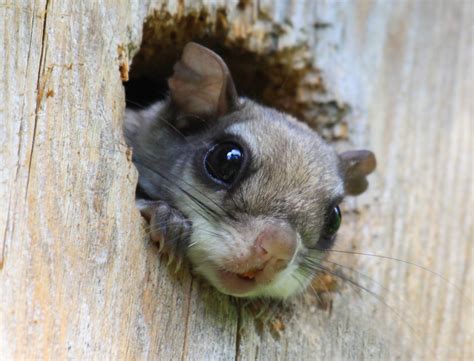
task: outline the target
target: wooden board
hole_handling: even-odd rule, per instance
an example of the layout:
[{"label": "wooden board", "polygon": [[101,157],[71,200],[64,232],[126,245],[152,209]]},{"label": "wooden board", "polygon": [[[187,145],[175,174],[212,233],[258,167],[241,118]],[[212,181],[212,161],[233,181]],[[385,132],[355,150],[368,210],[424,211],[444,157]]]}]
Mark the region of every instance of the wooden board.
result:
[{"label": "wooden board", "polygon": [[229,20],[239,17],[241,23],[266,29],[286,23],[280,45],[308,42],[315,66],[321,69],[331,98],[350,103],[352,111],[348,118],[353,146],[373,148],[380,163],[368,194],[344,204],[348,213],[336,248],[398,258],[426,266],[431,272],[406,263],[376,257],[333,252],[330,260],[357,270],[339,269],[381,297],[345,282],[333,296],[331,311],[320,310],[312,293],[293,299],[277,313],[285,329],[276,331],[282,325],[260,326],[249,307],[221,295],[185,270],[175,275],[159,259],[156,248],[147,241],[145,226],[133,204],[136,174],[120,132],[124,100],[120,75],[126,73],[127,49],[139,47],[142,24],[147,15],[164,9],[160,1],[131,0],[86,2],[45,0],[8,0],[0,3],[0,143],[0,359],[74,359],[287,360],[431,359],[468,360],[473,358],[472,186],[473,122],[473,3],[466,1],[362,1],[358,2],[292,1],[254,1],[243,15],[236,10],[237,2],[211,1],[192,2],[170,1],[167,8],[172,14],[206,6],[212,14],[227,5]]}]

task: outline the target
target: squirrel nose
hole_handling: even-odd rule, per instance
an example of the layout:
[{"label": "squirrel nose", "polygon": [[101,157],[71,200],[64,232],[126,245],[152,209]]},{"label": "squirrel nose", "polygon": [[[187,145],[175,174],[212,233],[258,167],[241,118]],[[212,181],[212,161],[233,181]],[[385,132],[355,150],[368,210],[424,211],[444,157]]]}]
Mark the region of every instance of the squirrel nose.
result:
[{"label": "squirrel nose", "polygon": [[257,236],[255,243],[255,247],[257,255],[262,261],[266,262],[264,272],[268,278],[273,278],[277,272],[285,268],[292,259],[296,250],[297,241],[295,232],[290,226],[269,224],[265,226],[264,230]]}]

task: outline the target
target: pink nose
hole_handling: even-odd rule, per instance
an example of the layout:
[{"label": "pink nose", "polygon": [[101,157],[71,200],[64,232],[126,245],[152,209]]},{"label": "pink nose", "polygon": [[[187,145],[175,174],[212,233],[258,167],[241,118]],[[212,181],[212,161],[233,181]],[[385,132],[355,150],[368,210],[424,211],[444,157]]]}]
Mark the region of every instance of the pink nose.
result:
[{"label": "pink nose", "polygon": [[259,252],[261,256],[289,262],[293,257],[296,246],[296,241],[294,232],[290,228],[274,225],[269,225],[257,236],[255,244],[258,254]]},{"label": "pink nose", "polygon": [[288,226],[276,225],[270,224],[265,226],[265,229],[256,237],[255,246],[256,255],[264,265],[263,269],[260,273],[258,279],[263,282],[272,280],[278,272],[285,268],[292,259],[296,250],[296,233]]}]

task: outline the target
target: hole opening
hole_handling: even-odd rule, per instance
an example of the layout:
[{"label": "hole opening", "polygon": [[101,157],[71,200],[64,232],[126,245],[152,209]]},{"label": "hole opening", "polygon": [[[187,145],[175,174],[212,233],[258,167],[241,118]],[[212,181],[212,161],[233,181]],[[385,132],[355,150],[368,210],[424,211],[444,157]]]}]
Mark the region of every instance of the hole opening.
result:
[{"label": "hole opening", "polygon": [[[190,41],[194,41],[208,47],[220,55],[228,66],[233,77],[239,95],[248,97],[263,104],[288,113],[305,122],[328,140],[337,140],[346,139],[348,135],[347,125],[343,119],[349,109],[347,105],[331,101],[321,101],[326,91],[322,77],[318,69],[313,67],[308,49],[301,45],[278,50],[278,28],[265,33],[262,29],[247,30],[237,37],[235,27],[232,36],[229,35],[231,25],[227,17],[227,9],[221,8],[211,15],[206,9],[185,14],[172,14],[166,10],[158,11],[144,22],[142,43],[139,49],[135,49],[133,44],[129,45],[129,53],[136,53],[133,58],[128,81],[124,83],[126,92],[127,106],[131,108],[142,108],[164,98],[168,92],[167,79],[172,75],[173,66],[180,56],[184,45]],[[273,46],[258,46],[254,44],[258,36],[272,40]],[[239,4],[238,11],[246,11]]]}]

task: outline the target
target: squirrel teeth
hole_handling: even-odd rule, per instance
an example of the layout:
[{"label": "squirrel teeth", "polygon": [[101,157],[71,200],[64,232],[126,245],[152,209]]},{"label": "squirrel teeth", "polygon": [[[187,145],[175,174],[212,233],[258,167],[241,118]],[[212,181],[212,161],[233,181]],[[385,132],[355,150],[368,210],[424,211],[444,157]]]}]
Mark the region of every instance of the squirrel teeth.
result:
[{"label": "squirrel teeth", "polygon": [[248,280],[254,280],[258,272],[262,271],[262,269],[253,269],[255,270],[251,270],[241,273],[239,273],[236,275],[240,278]]}]

